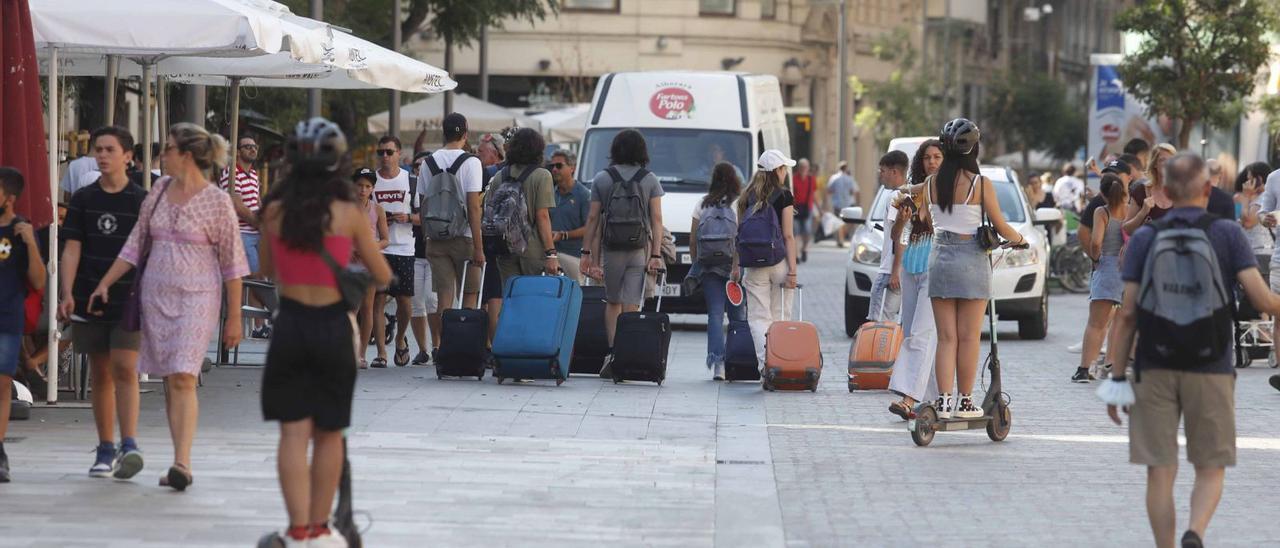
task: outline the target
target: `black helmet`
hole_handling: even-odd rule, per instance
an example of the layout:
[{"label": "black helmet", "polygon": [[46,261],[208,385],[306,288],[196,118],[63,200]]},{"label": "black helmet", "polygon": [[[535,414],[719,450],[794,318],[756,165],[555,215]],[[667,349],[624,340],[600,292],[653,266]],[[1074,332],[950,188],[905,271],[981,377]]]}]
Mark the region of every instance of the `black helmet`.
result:
[{"label": "black helmet", "polygon": [[972,153],[980,140],[981,134],[975,123],[965,118],[957,118],[944,125],[940,134],[940,140],[945,151],[966,155]]},{"label": "black helmet", "polygon": [[299,122],[294,131],[288,138],[286,145],[286,158],[295,167],[307,166],[329,171],[336,171],[348,149],[344,134],[336,124],[322,117],[316,117],[309,120]]}]

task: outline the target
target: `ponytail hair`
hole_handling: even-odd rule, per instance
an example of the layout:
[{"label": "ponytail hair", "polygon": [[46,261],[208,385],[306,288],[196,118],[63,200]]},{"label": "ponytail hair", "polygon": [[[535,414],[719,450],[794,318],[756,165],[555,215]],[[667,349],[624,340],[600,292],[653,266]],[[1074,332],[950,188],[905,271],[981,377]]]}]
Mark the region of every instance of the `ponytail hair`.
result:
[{"label": "ponytail hair", "polygon": [[220,135],[211,133],[203,127],[190,123],[180,123],[172,126],[169,135],[179,152],[190,153],[197,167],[211,174],[219,172],[229,164],[229,145],[227,140]]},{"label": "ponytail hair", "polygon": [[1124,203],[1126,192],[1125,185],[1117,175],[1109,173],[1102,176],[1100,184],[1101,195],[1108,207],[1112,207]]},{"label": "ponytail hair", "polygon": [[748,210],[749,206],[751,213],[770,204],[765,203],[773,193],[784,189],[784,183],[774,171],[758,169],[753,176],[750,183],[744,192],[742,198],[738,200],[738,213],[739,219],[745,219],[749,214]]}]

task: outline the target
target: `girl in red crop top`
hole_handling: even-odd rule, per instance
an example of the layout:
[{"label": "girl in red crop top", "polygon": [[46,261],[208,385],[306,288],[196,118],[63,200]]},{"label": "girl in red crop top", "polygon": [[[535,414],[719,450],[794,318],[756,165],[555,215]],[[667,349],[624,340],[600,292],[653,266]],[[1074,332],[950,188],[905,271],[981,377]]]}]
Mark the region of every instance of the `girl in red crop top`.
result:
[{"label": "girl in red crop top", "polygon": [[278,469],[289,520],[288,527],[277,535],[301,542],[341,535],[329,527],[329,515],[345,456],[342,430],[349,426],[358,356],[367,348],[357,338],[352,313],[342,299],[333,270],[323,256],[326,252],[340,268],[346,268],[355,254],[379,287],[391,281],[391,270],[382,256],[365,212],[356,205],[352,184],[337,173],[346,155],[345,139],[335,124],[318,118],[300,124],[286,146],[292,172],[269,192],[260,212],[262,234],[269,244],[262,247],[261,272],[277,282],[281,300],[271,335],[261,389],[261,403],[264,419],[280,422]]}]

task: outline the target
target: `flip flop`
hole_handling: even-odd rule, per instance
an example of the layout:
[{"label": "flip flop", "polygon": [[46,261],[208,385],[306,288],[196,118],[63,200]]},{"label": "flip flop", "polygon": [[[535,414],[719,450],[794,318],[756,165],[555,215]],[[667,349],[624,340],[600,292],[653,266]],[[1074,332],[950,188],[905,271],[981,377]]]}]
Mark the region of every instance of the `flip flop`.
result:
[{"label": "flip flop", "polygon": [[382,357],[378,357],[373,360],[370,364],[372,368],[387,368],[387,360]]},{"label": "flip flop", "polygon": [[169,487],[177,491],[184,491],[189,486],[195,482],[192,475],[185,465],[176,464],[168,469],[167,475],[160,478],[159,485],[162,487]]},{"label": "flip flop", "polygon": [[397,366],[406,366],[410,361],[410,350],[408,346],[398,347],[395,349],[394,361]]},{"label": "flip flop", "polygon": [[910,420],[913,411],[905,404],[901,401],[895,401],[889,405],[889,411],[894,414],[905,420]]}]

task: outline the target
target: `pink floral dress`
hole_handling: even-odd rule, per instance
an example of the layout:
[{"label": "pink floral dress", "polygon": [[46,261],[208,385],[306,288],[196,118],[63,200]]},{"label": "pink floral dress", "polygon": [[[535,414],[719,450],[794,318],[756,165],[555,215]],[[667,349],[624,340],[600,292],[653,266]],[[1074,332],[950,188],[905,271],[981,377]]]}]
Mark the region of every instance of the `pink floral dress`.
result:
[{"label": "pink floral dress", "polygon": [[210,183],[182,205],[175,204],[159,189],[166,189],[167,177],[156,182],[141,208],[139,220],[119,255],[120,259],[136,266],[142,258],[142,230],[150,229],[151,248],[141,283],[142,343],[138,366],[138,372],[160,377],[176,373],[198,374],[219,320],[223,281],[248,276],[249,271],[234,209],[229,195]]}]

